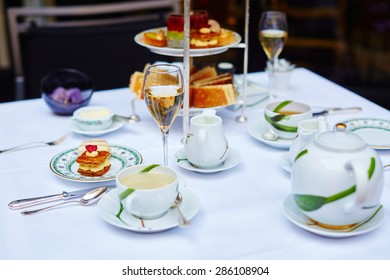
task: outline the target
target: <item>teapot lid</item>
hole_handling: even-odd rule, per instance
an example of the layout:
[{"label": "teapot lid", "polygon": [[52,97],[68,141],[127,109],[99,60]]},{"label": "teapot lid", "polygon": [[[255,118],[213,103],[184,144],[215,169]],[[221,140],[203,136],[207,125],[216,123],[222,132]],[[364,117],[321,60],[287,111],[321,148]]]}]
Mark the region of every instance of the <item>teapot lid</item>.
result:
[{"label": "teapot lid", "polygon": [[325,132],[318,134],[315,140],[318,145],[324,148],[333,150],[338,151],[345,151],[347,152],[360,149],[366,146],[365,141],[359,136],[353,133],[346,132],[346,124],[335,124],[335,130],[331,131]]}]

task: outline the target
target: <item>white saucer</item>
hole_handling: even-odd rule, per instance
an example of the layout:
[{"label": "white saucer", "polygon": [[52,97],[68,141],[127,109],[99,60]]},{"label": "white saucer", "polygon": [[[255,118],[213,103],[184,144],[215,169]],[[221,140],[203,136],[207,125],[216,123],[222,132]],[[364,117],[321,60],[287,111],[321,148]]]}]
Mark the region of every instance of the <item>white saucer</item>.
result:
[{"label": "white saucer", "polygon": [[286,154],[282,154],[279,159],[279,164],[282,168],[288,172],[292,173],[292,163],[291,161],[288,153],[284,153]]},{"label": "white saucer", "polygon": [[[120,208],[119,198],[117,193],[117,189],[114,189],[102,196],[97,205],[98,211],[101,217],[107,222],[114,226],[136,232],[143,233],[152,233],[164,231],[170,229],[179,225],[179,215],[177,209],[172,208],[163,216],[159,218],[151,220],[140,219],[124,211],[121,214],[121,220],[115,216]],[[197,195],[187,188],[185,187],[180,187],[179,190],[183,198],[180,209],[185,217],[190,220],[199,212],[200,206],[200,201]]]},{"label": "white saucer", "polygon": [[194,166],[187,160],[187,156],[184,148],[183,148],[178,151],[177,151],[175,155],[176,159],[176,164],[181,167],[185,169],[201,173],[213,173],[223,171],[232,168],[238,164],[241,160],[241,158],[240,153],[236,150],[232,148],[230,148],[228,157],[227,157],[225,161],[216,167],[212,168],[199,168]]},{"label": "white saucer", "polygon": [[327,229],[314,224],[310,220],[298,207],[295,202],[292,195],[290,195],[284,200],[283,207],[284,213],[289,220],[296,225],[308,231],[318,235],[327,237],[336,238],[342,238],[354,236],[364,234],[369,232],[375,229],[380,226],[384,219],[384,215],[385,213],[381,205],[379,209],[376,214],[364,222],[359,224],[353,228],[348,231],[344,230]]},{"label": "white saucer", "polygon": [[282,149],[288,149],[292,143],[293,139],[279,139],[272,141],[273,140],[268,140],[263,137],[263,135],[267,130],[265,123],[265,120],[261,119],[263,120],[253,122],[248,125],[248,132],[251,136],[265,144],[275,148]]},{"label": "white saucer", "polygon": [[77,126],[76,121],[72,118],[71,118],[68,123],[68,129],[73,132],[75,133],[84,135],[89,136],[100,136],[108,133],[113,132],[121,128],[124,124],[123,122],[117,121],[114,120],[112,126],[104,130],[94,131],[90,131],[82,130]]}]

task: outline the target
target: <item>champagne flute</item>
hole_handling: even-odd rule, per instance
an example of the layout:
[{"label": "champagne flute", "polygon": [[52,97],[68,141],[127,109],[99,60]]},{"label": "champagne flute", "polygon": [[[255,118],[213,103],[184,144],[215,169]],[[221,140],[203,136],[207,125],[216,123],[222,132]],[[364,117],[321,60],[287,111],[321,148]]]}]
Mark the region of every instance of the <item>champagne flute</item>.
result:
[{"label": "champagne flute", "polygon": [[169,132],[169,128],[175,119],[182,106],[184,94],[184,89],[182,73],[179,67],[175,65],[165,64],[160,64],[156,65],[153,65],[147,68],[145,73],[143,89],[145,103],[151,114],[160,128],[162,134],[164,157],[164,165],[168,166],[168,148],[167,144]]},{"label": "champagne flute", "polygon": [[268,59],[271,64],[270,75],[270,90],[272,91],[274,87],[274,73],[278,57],[282,51],[288,36],[287,25],[287,21],[285,13],[277,11],[267,11],[262,13],[259,24],[259,39],[262,47]]}]

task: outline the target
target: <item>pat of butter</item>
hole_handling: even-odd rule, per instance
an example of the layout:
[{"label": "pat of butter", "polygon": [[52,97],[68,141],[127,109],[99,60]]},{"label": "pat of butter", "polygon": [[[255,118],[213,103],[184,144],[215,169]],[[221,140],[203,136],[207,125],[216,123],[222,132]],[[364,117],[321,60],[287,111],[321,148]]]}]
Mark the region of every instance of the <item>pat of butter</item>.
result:
[{"label": "pat of butter", "polygon": [[110,111],[105,109],[98,109],[94,110],[89,110],[81,111],[78,116],[81,119],[99,119],[108,117],[110,115]]}]

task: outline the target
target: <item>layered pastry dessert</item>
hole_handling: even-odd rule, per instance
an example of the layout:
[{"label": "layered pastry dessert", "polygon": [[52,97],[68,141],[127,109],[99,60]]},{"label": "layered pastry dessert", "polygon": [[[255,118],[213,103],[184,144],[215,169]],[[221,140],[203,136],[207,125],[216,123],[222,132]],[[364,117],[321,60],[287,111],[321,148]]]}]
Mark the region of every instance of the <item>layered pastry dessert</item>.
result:
[{"label": "layered pastry dessert", "polygon": [[167,22],[167,46],[171,48],[183,48],[184,46],[184,17],[183,15],[173,14],[168,17]]},{"label": "layered pastry dessert", "polygon": [[110,155],[110,146],[108,142],[102,139],[90,139],[81,143],[78,148],[78,156],[76,161],[79,165],[78,172],[82,175],[92,177],[96,177],[101,176],[108,172],[111,166],[109,159]]}]

